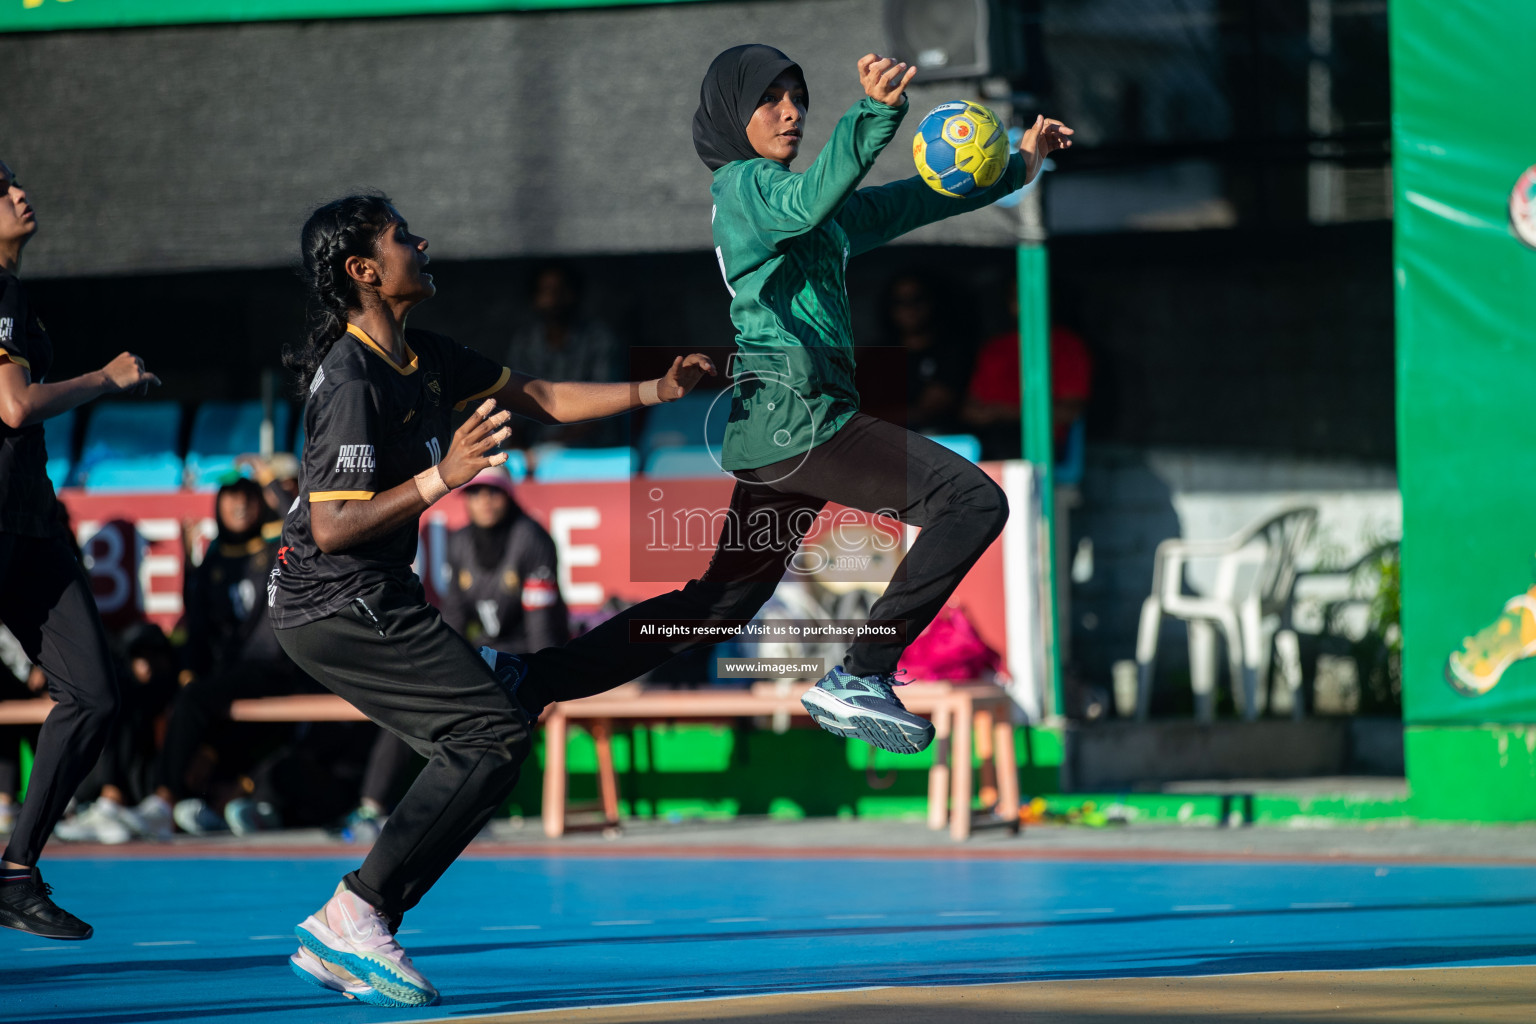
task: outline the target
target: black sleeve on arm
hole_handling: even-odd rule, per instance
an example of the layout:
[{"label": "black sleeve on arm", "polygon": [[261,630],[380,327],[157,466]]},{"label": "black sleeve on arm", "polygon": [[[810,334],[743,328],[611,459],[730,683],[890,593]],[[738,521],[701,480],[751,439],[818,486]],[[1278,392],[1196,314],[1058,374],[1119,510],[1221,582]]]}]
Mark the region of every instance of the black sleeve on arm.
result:
[{"label": "black sleeve on arm", "polygon": [[0,350],[13,362],[25,369],[30,370],[30,363],[25,354],[25,339],[27,327],[27,313],[26,296],[19,280],[9,275],[0,275]]},{"label": "black sleeve on arm", "polygon": [[463,411],[471,404],[494,394],[506,384],[512,374],[510,369],[470,348],[446,338],[437,337],[445,352],[448,370],[447,393],[456,411]]},{"label": "black sleeve on arm", "polygon": [[380,438],[377,402],[372,389],[365,380],[352,380],[317,390],[308,403],[303,478],[309,489],[301,498],[311,503],[340,500],[371,500],[378,491],[376,445]]}]

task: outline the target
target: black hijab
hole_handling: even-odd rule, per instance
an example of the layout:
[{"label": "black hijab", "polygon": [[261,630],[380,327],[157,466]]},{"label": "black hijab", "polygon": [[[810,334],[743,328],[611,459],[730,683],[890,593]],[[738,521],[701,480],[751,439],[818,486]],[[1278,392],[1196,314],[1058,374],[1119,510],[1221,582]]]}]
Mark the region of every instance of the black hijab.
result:
[{"label": "black hijab", "polygon": [[750,120],[765,89],[786,70],[793,70],[804,86],[804,76],[799,66],[779,50],[763,44],[749,44],[729,48],[713,60],[701,85],[699,106],[693,121],[693,139],[699,158],[713,171],[733,161],[759,158],[746,136],[745,126]]},{"label": "black hijab", "polygon": [[[241,477],[220,486],[215,499],[215,515],[217,530],[216,543],[220,545],[245,545],[251,540],[262,535],[263,526],[274,518],[265,500],[263,490],[259,484],[248,478]],[[227,492],[244,492],[248,500],[253,501],[258,511],[254,525],[246,530],[238,532],[228,528],[217,515],[217,498]]]}]

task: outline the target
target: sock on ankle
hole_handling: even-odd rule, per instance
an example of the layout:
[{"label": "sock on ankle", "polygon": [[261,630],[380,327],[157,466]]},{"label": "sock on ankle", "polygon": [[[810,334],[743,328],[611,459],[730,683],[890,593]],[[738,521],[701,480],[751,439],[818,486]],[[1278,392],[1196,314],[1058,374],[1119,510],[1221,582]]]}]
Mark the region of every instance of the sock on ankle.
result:
[{"label": "sock on ankle", "polygon": [[0,868],[0,885],[30,881],[32,877],[32,869]]}]

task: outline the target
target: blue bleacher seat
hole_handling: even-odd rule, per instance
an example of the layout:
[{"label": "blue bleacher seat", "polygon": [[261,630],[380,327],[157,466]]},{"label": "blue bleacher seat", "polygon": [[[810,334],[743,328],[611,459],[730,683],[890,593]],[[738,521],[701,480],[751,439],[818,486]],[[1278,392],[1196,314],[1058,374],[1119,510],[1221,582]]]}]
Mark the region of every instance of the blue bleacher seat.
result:
[{"label": "blue bleacher seat", "polygon": [[181,414],[181,407],[175,402],[128,401],[100,403],[94,407],[87,423],[78,472],[83,485],[89,492],[172,491],[181,489],[184,464],[176,452]]},{"label": "blue bleacher seat", "polygon": [[955,434],[951,435],[929,435],[930,439],[956,453],[973,462],[980,461],[982,448],[980,440],[973,435],[965,434]]},{"label": "blue bleacher seat", "polygon": [[[712,446],[717,452],[723,443],[725,425],[730,409],[731,395],[716,390],[704,391],[695,390],[680,400],[650,407],[647,411],[646,425],[639,446],[646,454],[665,448]],[[717,398],[720,402],[708,416]]]},{"label": "blue bleacher seat", "polygon": [[[261,401],[208,401],[200,405],[195,416],[187,458],[188,475],[194,487],[201,489],[211,488],[236,471],[235,460],[241,454],[257,452],[260,448],[263,411]],[[279,445],[287,435],[290,410],[286,401],[274,404],[274,445]]]},{"label": "blue bleacher seat", "polygon": [[663,448],[651,452],[646,458],[644,471],[647,476],[657,478],[685,478],[717,476],[724,472],[718,461],[720,450],[701,445]]},{"label": "blue bleacher seat", "polygon": [[48,456],[46,471],[56,490],[69,485],[71,473],[74,467],[73,448],[74,427],[76,420],[76,411],[72,409],[44,421],[45,445]]},{"label": "blue bleacher seat", "polygon": [[564,449],[551,450],[540,454],[534,469],[534,480],[538,482],[571,482],[627,480],[636,469],[637,457],[635,450],[627,447],[616,448]]}]

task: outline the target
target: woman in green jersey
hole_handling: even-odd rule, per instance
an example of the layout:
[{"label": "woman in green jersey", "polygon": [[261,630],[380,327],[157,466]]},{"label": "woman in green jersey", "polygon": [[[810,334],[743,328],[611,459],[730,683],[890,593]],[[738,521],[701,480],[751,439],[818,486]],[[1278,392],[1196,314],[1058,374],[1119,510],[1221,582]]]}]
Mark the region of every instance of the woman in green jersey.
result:
[{"label": "woman in green jersey", "polygon": [[706,73],[692,131],[697,152],[713,173],[713,237],[737,332],[733,392],[721,463],[737,480],[718,548],[705,575],[684,588],[632,607],[567,646],[533,654],[518,697],[534,713],[545,703],[592,694],[639,675],[696,642],[683,638],[671,644],[630,643],[630,623],[638,619],[739,620],[753,617],[791,565],[803,535],[829,501],[889,517],[922,529],[869,618],[894,624],[893,635],[851,645],[843,665],[831,669],[802,700],[821,727],[897,752],[922,751],[933,739],[932,724],[905,709],[893,690],[900,653],[929,623],[1007,520],[1007,504],[1001,489],[973,463],[927,438],[859,411],[845,276],[846,261],[921,225],[988,205],[1031,181],[1048,153],[1070,145],[1071,128],[1037,117],[996,185],[963,199],[942,196],[915,176],[880,187],[858,188],[908,111],[905,90],[916,70],[871,53],[856,62],[865,96],[840,119],[819,156],[800,174],[789,169],[802,143],[809,93],[800,67],[773,47],[749,44],[721,52]]}]

